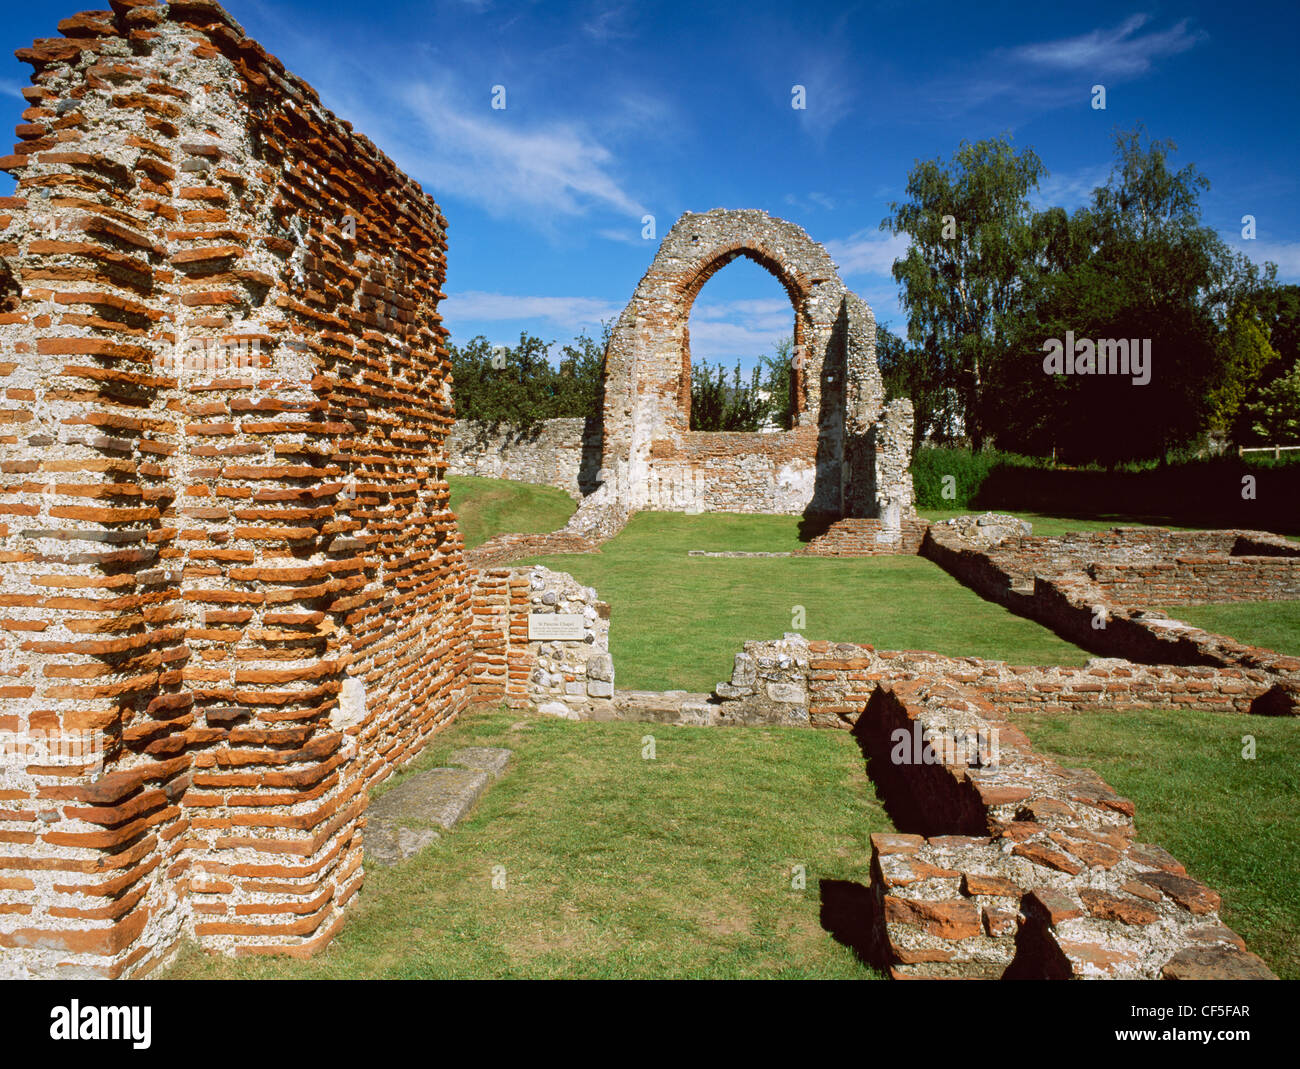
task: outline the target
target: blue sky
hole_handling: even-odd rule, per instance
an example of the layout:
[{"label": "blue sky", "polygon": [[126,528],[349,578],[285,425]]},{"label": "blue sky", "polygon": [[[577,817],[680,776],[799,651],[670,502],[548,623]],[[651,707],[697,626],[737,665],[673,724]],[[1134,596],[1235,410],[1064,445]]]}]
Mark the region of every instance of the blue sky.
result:
[{"label": "blue sky", "polygon": [[[325,104],[365,133],[436,198],[449,221],[449,264],[444,313],[454,339],[513,343],[522,329],[561,342],[617,316],[652,258],[658,240],[642,240],[642,216],[652,214],[660,238],[683,211],[757,207],[798,223],[829,248],[846,281],[896,331],[906,328],[889,266],[903,247],[878,227],[916,160],[950,156],[960,142],[1010,132],[1017,147],[1033,146],[1050,171],[1037,199],[1074,209],[1110,171],[1114,131],[1142,120],[1153,136],[1177,141],[1176,163],[1194,162],[1213,184],[1202,200],[1205,221],[1255,260],[1273,259],[1285,281],[1300,281],[1300,94],[1295,79],[1300,10],[1293,4],[807,3],[509,3],[492,0],[228,0],[226,7],[265,47],[317,88]],[[793,312],[776,280],[745,259],[723,268],[702,290],[690,321],[693,357],[749,364],[792,330]],[[78,4],[30,0],[6,9],[0,91],[17,121],[30,70],[11,51],[54,29]],[[1241,216],[1256,216],[1257,240],[1241,240]],[[1090,107],[1092,85],[1106,86],[1107,110]],[[791,108],[793,85],[806,87],[806,109]],[[490,107],[496,85],[505,86],[505,110]]]}]

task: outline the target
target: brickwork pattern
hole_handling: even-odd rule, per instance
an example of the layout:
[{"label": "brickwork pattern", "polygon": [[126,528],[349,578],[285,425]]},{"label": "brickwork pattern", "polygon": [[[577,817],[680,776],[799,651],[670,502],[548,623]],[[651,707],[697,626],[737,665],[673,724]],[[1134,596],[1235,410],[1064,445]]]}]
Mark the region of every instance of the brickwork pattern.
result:
[{"label": "brickwork pattern", "polygon": [[444,480],[451,413],[445,336],[437,310],[445,267],[445,221],[433,201],[240,29],[215,2],[118,0],[110,12],[79,14],[18,55],[35,67],[15,153],[0,162],[18,181],[0,208],[0,377],[5,389],[0,440],[0,729],[21,736],[90,734],[104,762],[7,764],[0,790],[0,947],[5,975],[121,976],[148,972],[190,931],[206,947],[236,953],[312,953],[336,931],[361,881],[364,791],[411,755],[469,699],[470,588]]},{"label": "brickwork pattern", "polygon": [[[1275,978],[1269,969],[1218,916],[1219,895],[1188,876],[1182,865],[1160,847],[1135,841],[1132,804],[1089,770],[1066,770],[1041,754],[988,702],[948,684],[919,681],[881,685],[857,725],[893,820],[905,833],[871,837],[874,953],[894,978],[1081,978],[1152,979],[1210,975],[1226,978]],[[996,739],[992,752],[965,745],[969,738]]]}]

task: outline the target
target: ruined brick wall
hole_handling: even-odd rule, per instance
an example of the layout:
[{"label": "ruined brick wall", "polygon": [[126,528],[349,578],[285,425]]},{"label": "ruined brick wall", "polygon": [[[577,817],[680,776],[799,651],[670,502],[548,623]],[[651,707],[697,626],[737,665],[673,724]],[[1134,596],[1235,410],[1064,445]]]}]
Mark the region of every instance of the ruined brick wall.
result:
[{"label": "ruined brick wall", "polygon": [[1087,567],[1088,577],[1115,604],[1164,605],[1210,604],[1238,601],[1261,601],[1294,600],[1300,597],[1300,557],[1264,556],[1240,557],[1220,555],[1184,555],[1168,560],[1136,563],[1100,562]]},{"label": "ruined brick wall", "polygon": [[512,647],[527,646],[527,613],[529,589],[527,577],[505,569],[486,568],[476,574],[470,597],[472,644],[470,675],[475,699],[485,702],[502,702],[515,709],[527,704],[527,664],[511,671],[510,652]]},{"label": "ruined brick wall", "polygon": [[987,551],[992,562],[1004,573],[1026,580],[1039,576],[1054,578],[1076,573],[1086,575],[1107,598],[1115,603],[1155,605],[1246,600],[1268,600],[1300,598],[1300,547],[1281,537],[1265,533],[1229,530],[1207,531],[1181,531],[1158,528],[1121,527],[1099,532],[1080,532],[1054,537],[1015,536],[1004,538]]},{"label": "ruined brick wall", "polygon": [[[780,640],[748,641],[736,656],[731,680],[717,685],[714,695],[720,706],[714,719],[718,723],[745,722],[750,719],[796,723],[797,718],[769,715],[784,702],[800,706],[803,722],[822,728],[852,728],[883,681],[937,680],[966,688],[1005,709],[1080,713],[1157,707],[1194,709],[1228,713],[1260,712],[1261,698],[1280,684],[1300,682],[1300,662],[1290,659],[1273,662],[1257,649],[1253,667],[1149,665],[1118,659],[1093,659],[1085,666],[1020,666],[972,657],[950,657],[926,651],[880,651],[869,645],[807,640],[792,633]],[[753,718],[740,710],[752,707]]]},{"label": "ruined brick wall", "polygon": [[552,486],[563,490],[576,499],[593,491],[597,484],[596,475],[600,465],[601,429],[599,419],[558,418],[544,421],[529,429],[505,425],[495,427],[478,421],[458,420],[453,426],[449,440],[449,474],[488,477]]},{"label": "ruined brick wall", "polygon": [[445,221],[428,196],[209,1],[116,0],[113,12],[78,15],[19,55],[36,69],[15,153],[0,162],[18,181],[0,208],[0,381],[5,391],[0,471],[0,731],[90,740],[103,759],[6,762],[0,795],[4,880],[0,888],[0,966],[6,975],[130,975],[148,971],[188,932],[221,951],[309,953],[331,935],[360,883],[363,791],[413,752],[469,699],[470,589],[444,481],[451,413],[444,335],[437,310],[445,267]]},{"label": "ruined brick wall", "polygon": [[[1280,537],[1263,532],[1230,531],[1174,532],[1162,529],[1128,528],[1047,538],[1005,533],[990,542],[972,537],[947,523],[931,525],[922,542],[921,552],[978,593],[1044,625],[1091,652],[1153,664],[1264,667],[1283,676],[1300,669],[1300,659],[1257,648],[1190,626],[1144,606],[1202,601],[1215,602],[1296,596],[1300,565],[1295,546]],[[991,530],[1010,531],[1009,524]]]},{"label": "ruined brick wall", "polygon": [[812,538],[799,553],[816,556],[841,556],[854,557],[901,554],[912,555],[918,552],[929,524],[921,519],[904,520],[892,527],[886,525],[884,520],[873,518],[846,518],[834,522],[822,533]]},{"label": "ruined brick wall", "polygon": [[1220,895],[1187,875],[1185,868],[1161,847],[1137,841],[1133,805],[1091,770],[1066,769],[1038,752],[995,706],[958,685],[919,681],[881,684],[855,730],[870,758],[872,776],[900,833],[872,836],[873,948],[878,961],[894,978],[1275,978],[1264,962],[1219,918]]}]

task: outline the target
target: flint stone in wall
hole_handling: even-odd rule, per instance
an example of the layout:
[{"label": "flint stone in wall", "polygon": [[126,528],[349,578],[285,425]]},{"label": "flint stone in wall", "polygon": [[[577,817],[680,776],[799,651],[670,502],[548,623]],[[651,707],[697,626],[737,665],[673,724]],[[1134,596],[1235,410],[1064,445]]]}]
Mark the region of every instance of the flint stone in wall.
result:
[{"label": "flint stone in wall", "polygon": [[569,417],[547,420],[527,430],[516,426],[496,426],[469,420],[456,420],[448,440],[449,473],[455,475],[476,475],[553,486],[577,499],[592,491],[600,480],[597,470],[601,446],[600,420]]},{"label": "flint stone in wall", "polygon": [[795,684],[783,683],[769,683],[766,688],[769,698],[774,701],[795,704],[804,704],[807,700],[806,692],[804,688]]},{"label": "flint stone in wall", "polygon": [[341,731],[360,723],[366,716],[366,690],[362,679],[350,677],[344,680],[340,693],[338,706],[329,717],[331,727]]},{"label": "flint stone in wall", "polygon": [[751,688],[756,681],[756,671],[753,658],[745,653],[737,653],[735,656],[733,673],[731,683],[735,687]]}]

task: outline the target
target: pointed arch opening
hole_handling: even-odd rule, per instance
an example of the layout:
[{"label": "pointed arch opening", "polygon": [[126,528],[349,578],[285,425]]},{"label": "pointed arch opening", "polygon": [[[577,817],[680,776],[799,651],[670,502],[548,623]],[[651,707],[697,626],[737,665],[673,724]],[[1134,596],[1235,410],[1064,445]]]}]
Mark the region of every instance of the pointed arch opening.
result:
[{"label": "pointed arch opening", "polygon": [[[740,247],[727,250],[703,267],[684,287],[682,295],[683,323],[677,396],[688,431],[694,432],[745,430],[769,433],[789,430],[806,406],[803,351],[805,331],[798,288],[765,253],[752,248]],[[723,275],[699,302],[702,291],[721,271]],[[692,345],[692,326],[696,327],[696,345]],[[698,410],[702,400],[707,411]]]}]

